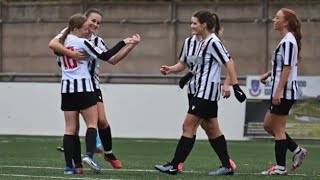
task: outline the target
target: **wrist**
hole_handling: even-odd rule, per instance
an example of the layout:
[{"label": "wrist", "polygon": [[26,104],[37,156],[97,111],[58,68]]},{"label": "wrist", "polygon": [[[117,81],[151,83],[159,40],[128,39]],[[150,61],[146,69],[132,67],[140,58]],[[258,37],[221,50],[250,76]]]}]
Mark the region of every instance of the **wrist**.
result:
[{"label": "wrist", "polygon": [[270,71],[266,73],[268,74],[267,75],[268,77],[271,76],[272,72]]},{"label": "wrist", "polygon": [[75,52],[73,51],[69,51],[67,55],[68,56],[72,58],[74,58],[75,54]]},{"label": "wrist", "polygon": [[278,94],[282,92],[282,90],[283,89],[277,88],[275,93]]},{"label": "wrist", "polygon": [[239,88],[239,84],[238,83],[236,84],[231,85],[235,88]]}]

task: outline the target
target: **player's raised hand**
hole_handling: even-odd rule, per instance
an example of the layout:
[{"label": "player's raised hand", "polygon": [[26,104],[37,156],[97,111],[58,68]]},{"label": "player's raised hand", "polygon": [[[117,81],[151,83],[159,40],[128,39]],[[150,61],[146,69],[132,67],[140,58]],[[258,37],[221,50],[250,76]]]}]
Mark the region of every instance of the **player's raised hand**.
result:
[{"label": "player's raised hand", "polygon": [[167,74],[171,73],[171,71],[170,66],[163,65],[162,67],[161,65],[160,71],[163,75],[167,75]]},{"label": "player's raised hand", "polygon": [[134,44],[135,45],[139,43],[141,39],[140,35],[136,34],[123,40],[125,43],[126,44]]},{"label": "player's raised hand", "polygon": [[137,44],[140,43],[141,40],[141,36],[138,34],[136,34],[132,36],[133,44]]},{"label": "player's raised hand", "polygon": [[129,38],[126,38],[122,41],[124,41],[126,45],[129,44],[133,44],[134,43],[134,39],[131,37],[127,37]]}]

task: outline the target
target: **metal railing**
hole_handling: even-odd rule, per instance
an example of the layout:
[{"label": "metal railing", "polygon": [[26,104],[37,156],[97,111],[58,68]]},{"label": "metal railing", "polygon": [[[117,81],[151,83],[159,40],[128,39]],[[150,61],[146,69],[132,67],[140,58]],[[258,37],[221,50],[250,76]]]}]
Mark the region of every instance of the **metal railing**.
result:
[{"label": "metal railing", "polygon": [[[102,73],[99,75],[101,83],[115,83],[120,84],[118,83],[127,84],[177,84],[179,80],[183,75],[178,74],[168,75],[165,76],[161,74],[120,74]],[[60,82],[61,78],[61,73],[26,73],[8,72],[0,73],[0,82]],[[244,86],[246,83],[246,76],[238,76],[239,84]],[[221,80],[225,80],[225,76],[222,76]]]}]

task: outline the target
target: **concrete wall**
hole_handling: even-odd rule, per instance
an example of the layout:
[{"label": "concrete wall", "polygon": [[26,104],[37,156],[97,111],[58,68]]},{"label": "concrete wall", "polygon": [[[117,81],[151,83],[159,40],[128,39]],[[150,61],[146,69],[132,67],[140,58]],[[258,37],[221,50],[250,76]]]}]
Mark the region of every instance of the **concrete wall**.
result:
[{"label": "concrete wall", "polygon": [[[293,9],[300,15],[303,20],[310,19],[310,22],[304,20],[303,27],[303,50],[302,54],[303,62],[300,69],[300,73],[306,75],[316,75],[320,73],[319,49],[320,45],[320,36],[318,32],[320,25],[320,1],[291,1],[287,0],[277,1],[269,1],[269,8],[265,9],[260,0],[237,1],[216,1],[212,2],[200,1],[192,2],[188,1],[134,2],[112,2],[80,4],[75,1],[71,2],[67,1],[63,3],[29,3],[28,5],[16,3],[2,4],[2,14],[4,23],[2,25],[2,53],[0,57],[1,64],[0,71],[7,72],[60,72],[59,68],[56,66],[52,52],[47,47],[48,41],[66,26],[68,17],[75,13],[80,12],[86,7],[95,7],[101,9],[104,15],[104,22],[99,31],[99,35],[103,37],[109,46],[113,46],[118,41],[135,33],[142,34],[142,41],[127,58],[125,61],[116,66],[102,65],[102,72],[119,73],[159,73],[159,67],[164,64],[171,64],[175,63],[184,39],[190,35],[189,21],[193,12],[200,9],[206,9],[216,12],[221,18],[224,29],[223,36],[226,47],[237,62],[237,70],[239,75],[251,75],[259,74],[271,67],[269,58],[281,38],[278,33],[272,30],[272,25],[269,21],[267,28],[265,23],[261,22],[264,10],[268,10],[268,18],[272,19],[277,10],[283,7],[288,7]],[[127,23],[120,23],[122,19],[127,19]],[[177,20],[174,24],[170,20]]]},{"label": "concrete wall", "polygon": [[[175,85],[107,85],[103,84],[101,88],[108,120],[112,128],[113,137],[138,138],[162,138],[179,139],[182,132],[182,124],[187,111],[187,97],[186,90],[181,90]],[[60,109],[61,98],[60,91],[60,83],[0,83],[0,134],[37,135],[49,135],[62,136],[64,132],[64,120],[63,113]],[[219,109],[218,113],[220,126],[227,139],[238,140],[246,140],[243,136],[245,112],[245,103],[240,103],[232,96],[227,100],[222,98],[219,104]],[[207,139],[204,131],[200,127],[197,134],[197,139]],[[81,127],[80,134],[84,135],[86,130],[85,125],[81,119]],[[242,88],[246,91],[246,87]]]}]

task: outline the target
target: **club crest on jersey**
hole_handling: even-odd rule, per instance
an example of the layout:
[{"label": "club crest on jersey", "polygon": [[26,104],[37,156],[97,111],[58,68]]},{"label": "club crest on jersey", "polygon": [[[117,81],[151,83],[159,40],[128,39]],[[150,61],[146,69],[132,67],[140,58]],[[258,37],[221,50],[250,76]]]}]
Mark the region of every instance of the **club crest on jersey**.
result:
[{"label": "club crest on jersey", "polygon": [[260,95],[261,91],[260,86],[260,81],[258,80],[251,80],[251,85],[249,91],[250,94],[255,97]]}]

